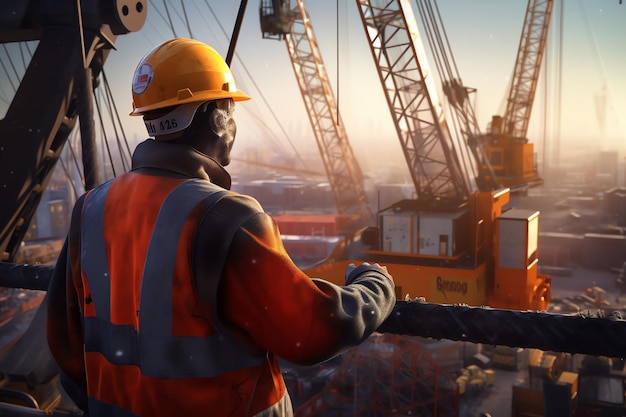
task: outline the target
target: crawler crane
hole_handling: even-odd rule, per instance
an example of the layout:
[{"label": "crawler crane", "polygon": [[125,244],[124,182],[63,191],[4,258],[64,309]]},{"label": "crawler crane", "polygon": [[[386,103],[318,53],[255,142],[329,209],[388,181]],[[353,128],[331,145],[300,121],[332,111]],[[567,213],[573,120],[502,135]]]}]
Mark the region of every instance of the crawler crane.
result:
[{"label": "crawler crane", "polygon": [[538,173],[535,159],[534,146],[527,138],[528,126],[544,53],[554,4],[554,0],[528,0],[525,18],[505,111],[504,116],[493,116],[488,132],[485,136],[484,141],[490,163],[500,183],[513,189],[538,186],[544,183]]},{"label": "crawler crane", "polygon": [[410,1],[406,0],[357,0],[358,9],[401,145],[415,188],[417,199],[400,201],[379,212],[377,226],[364,230],[359,239],[338,252],[325,264],[310,270],[310,274],[327,277],[342,283],[345,266],[350,263],[364,261],[384,263],[394,277],[399,295],[421,296],[434,303],[461,303],[511,309],[545,310],[550,298],[550,277],[538,273],[537,249],[539,213],[531,210],[505,210],[504,206],[509,202],[510,188],[480,189],[471,173],[481,169],[469,170],[459,152],[467,143],[451,134],[439,100]]},{"label": "crawler crane", "polygon": [[104,1],[90,2],[76,11],[76,1],[52,1],[36,2],[16,0],[3,2],[3,12],[0,16],[0,43],[38,40],[39,41],[17,91],[0,124],[0,178],[4,180],[0,193],[0,261],[13,261],[51,177],[52,173],[71,132],[79,118],[82,143],[82,156],[85,168],[85,186],[89,189],[99,184],[94,120],[92,115],[94,79],[97,79],[110,52],[114,48],[117,36],[140,30],[146,19],[147,3],[142,0],[134,1],[131,7],[116,1]]}]

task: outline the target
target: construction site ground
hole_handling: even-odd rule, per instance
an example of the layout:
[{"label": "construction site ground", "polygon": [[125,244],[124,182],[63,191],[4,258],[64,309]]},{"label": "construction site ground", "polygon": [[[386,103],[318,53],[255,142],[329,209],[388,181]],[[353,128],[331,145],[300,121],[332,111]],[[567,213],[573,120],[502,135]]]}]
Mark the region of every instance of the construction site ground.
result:
[{"label": "construction site ground", "polygon": [[[606,295],[603,300],[610,304],[604,303],[604,311],[621,311],[623,316],[626,317],[626,295],[616,284],[617,271],[599,271],[572,267],[570,276],[552,276],[552,297],[558,299],[585,300],[579,296],[589,287],[600,287],[606,291]],[[514,384],[522,383],[528,376],[527,366],[523,366],[519,371],[511,371],[496,369],[495,385],[473,395],[462,396],[460,403],[460,417],[479,417],[481,413],[488,413],[494,417],[507,417],[511,415],[512,393]],[[581,301],[580,308],[582,313],[597,314],[598,308],[591,302],[584,306]],[[572,314],[574,311],[564,311],[563,314]]]}]

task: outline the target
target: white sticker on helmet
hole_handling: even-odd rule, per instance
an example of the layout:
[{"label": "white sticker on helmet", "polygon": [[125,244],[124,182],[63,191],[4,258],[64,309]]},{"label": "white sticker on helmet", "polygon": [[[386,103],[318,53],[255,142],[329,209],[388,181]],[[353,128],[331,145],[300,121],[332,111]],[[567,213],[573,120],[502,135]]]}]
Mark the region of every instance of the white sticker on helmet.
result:
[{"label": "white sticker on helmet", "polygon": [[190,125],[197,110],[204,102],[195,102],[177,106],[167,113],[158,118],[154,118],[144,117],[144,122],[148,133],[152,136],[159,136],[174,133],[186,129]]},{"label": "white sticker on helmet", "polygon": [[153,66],[149,63],[144,63],[139,66],[135,72],[133,80],[132,88],[134,93],[138,95],[142,94],[148,87],[153,79],[154,73]]}]

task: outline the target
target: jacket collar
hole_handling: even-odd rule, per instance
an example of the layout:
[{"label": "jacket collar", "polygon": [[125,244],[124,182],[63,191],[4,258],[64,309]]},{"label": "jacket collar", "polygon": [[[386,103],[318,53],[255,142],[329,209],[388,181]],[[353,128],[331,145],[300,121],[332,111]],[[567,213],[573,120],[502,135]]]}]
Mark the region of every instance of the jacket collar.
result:
[{"label": "jacket collar", "polygon": [[198,151],[191,146],[180,144],[161,142],[151,139],[147,139],[136,147],[132,159],[132,170],[137,170],[143,168],[150,168],[170,171],[188,177],[206,179],[219,186],[226,189],[230,189],[231,185],[231,177],[222,165],[212,158]]}]

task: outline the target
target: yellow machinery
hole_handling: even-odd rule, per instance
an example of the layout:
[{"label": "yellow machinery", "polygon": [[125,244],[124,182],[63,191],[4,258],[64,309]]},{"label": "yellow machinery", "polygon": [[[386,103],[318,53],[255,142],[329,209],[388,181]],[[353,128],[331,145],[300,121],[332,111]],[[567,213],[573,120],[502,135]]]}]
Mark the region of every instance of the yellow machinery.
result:
[{"label": "yellow machinery", "polygon": [[471,394],[476,393],[485,388],[492,386],[495,380],[495,372],[491,369],[482,369],[476,365],[470,365],[462,370],[462,372],[460,376],[456,378],[456,382],[459,387],[459,394],[463,395],[466,393]]},{"label": "yellow machinery", "polygon": [[454,105],[455,126],[462,126],[455,136],[446,122],[409,0],[385,1],[357,0],[359,11],[401,145],[415,188],[417,199],[398,202],[378,212],[376,226],[367,228],[324,263],[306,271],[311,275],[323,277],[343,285],[346,264],[365,261],[383,263],[393,275],[399,296],[424,297],[430,303],[465,303],[471,305],[488,305],[496,308],[545,310],[550,299],[550,277],[539,274],[537,252],[539,212],[523,210],[506,210],[505,205],[509,203],[510,189],[495,187],[488,162],[481,156],[482,148],[477,145],[474,117],[459,79],[448,83],[456,93],[448,98]]}]

